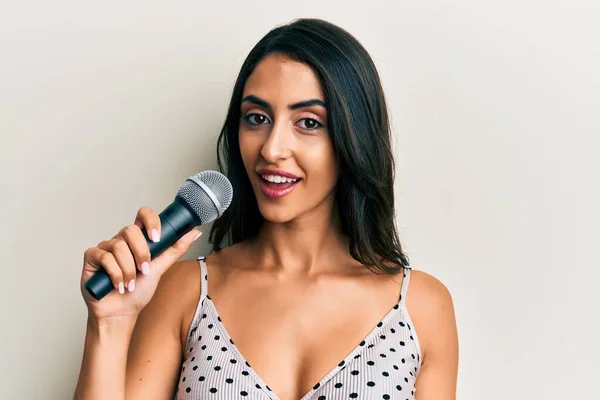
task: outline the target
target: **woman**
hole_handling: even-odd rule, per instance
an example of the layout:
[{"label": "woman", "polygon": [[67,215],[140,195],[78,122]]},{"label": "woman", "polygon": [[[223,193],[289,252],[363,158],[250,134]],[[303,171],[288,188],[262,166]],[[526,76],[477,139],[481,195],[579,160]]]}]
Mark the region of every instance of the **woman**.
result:
[{"label": "woman", "polygon": [[[89,314],[84,355],[75,397],[82,399],[162,399],[175,397],[179,399],[415,399],[455,399],[458,354],[457,336],[451,296],[440,282],[425,273],[411,270],[401,248],[394,222],[393,180],[394,170],[387,111],[378,74],[368,53],[348,32],[322,20],[302,19],[270,31],[253,49],[243,65],[234,88],[228,114],[219,139],[219,165],[232,182],[235,196],[225,215],[214,223],[210,235],[214,250],[205,258],[176,262],[201,233],[195,229],[150,263],[148,248],[140,228],[161,236],[158,214],[147,208],[140,209],[133,225],[123,228],[114,238],[86,251],[81,283]],[[100,301],[94,301],[82,286],[101,266],[108,271],[116,290]]]}]

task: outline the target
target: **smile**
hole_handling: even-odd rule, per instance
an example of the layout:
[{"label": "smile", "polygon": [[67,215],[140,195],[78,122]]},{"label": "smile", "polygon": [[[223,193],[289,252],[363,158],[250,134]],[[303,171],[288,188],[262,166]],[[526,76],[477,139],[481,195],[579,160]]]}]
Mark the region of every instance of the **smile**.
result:
[{"label": "smile", "polygon": [[296,178],[290,178],[277,175],[260,175],[260,181],[261,187],[264,194],[271,198],[280,198],[286,196],[294,190],[301,180],[302,179]]}]

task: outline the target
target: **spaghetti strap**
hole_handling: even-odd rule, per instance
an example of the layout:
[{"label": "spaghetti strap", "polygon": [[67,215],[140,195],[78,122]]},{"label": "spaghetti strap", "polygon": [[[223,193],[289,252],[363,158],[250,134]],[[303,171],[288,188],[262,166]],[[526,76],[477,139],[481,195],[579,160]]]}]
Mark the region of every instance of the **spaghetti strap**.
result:
[{"label": "spaghetti strap", "polygon": [[404,277],[403,278],[399,302],[402,303],[405,301],[406,296],[410,280],[411,270],[410,268],[403,268]]},{"label": "spaghetti strap", "polygon": [[203,314],[202,309],[203,311],[204,300],[207,296],[207,270],[205,262],[205,257],[202,256],[197,258],[200,266],[200,283],[200,295],[198,303],[197,303],[195,312],[188,331],[186,346],[188,345],[192,337],[195,333],[198,328],[201,318]]},{"label": "spaghetti strap", "polygon": [[207,257],[201,256],[196,259],[199,261],[201,273],[200,275],[201,281],[201,293],[200,300],[203,300],[206,296],[207,298],[208,282],[207,284],[208,276],[207,267],[205,262],[206,258]]}]

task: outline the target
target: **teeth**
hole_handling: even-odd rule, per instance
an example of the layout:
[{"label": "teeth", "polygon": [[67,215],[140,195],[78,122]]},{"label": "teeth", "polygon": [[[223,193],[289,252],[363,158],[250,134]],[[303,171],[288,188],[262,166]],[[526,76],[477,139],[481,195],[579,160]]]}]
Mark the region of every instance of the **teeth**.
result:
[{"label": "teeth", "polygon": [[297,179],[294,179],[276,175],[262,175],[262,178],[266,180],[267,181],[275,183],[292,183],[297,181]]}]

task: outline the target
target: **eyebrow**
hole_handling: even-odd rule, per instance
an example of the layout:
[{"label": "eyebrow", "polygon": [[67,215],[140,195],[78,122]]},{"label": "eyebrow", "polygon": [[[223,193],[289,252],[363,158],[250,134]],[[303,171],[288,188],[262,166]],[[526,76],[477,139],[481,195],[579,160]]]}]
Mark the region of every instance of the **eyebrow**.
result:
[{"label": "eyebrow", "polygon": [[[327,109],[325,102],[319,99],[314,98],[288,105],[289,110],[295,110],[301,108],[317,105]],[[241,103],[248,102],[253,103],[262,107],[266,109],[272,113],[273,108],[268,102],[256,96],[252,95],[248,95],[242,99]]]}]

